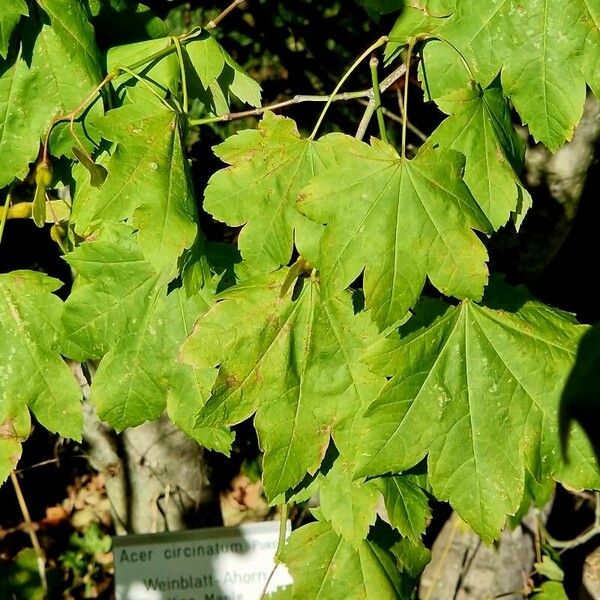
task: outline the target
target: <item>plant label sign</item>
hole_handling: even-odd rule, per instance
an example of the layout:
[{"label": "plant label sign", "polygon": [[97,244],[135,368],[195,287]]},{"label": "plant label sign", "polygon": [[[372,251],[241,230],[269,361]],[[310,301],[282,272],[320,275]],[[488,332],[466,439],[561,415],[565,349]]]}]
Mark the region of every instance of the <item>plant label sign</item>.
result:
[{"label": "plant label sign", "polygon": [[[114,539],[113,546],[115,573],[116,600],[258,600],[274,568],[274,557],[278,542],[279,522],[272,522],[247,524],[236,527],[211,528],[168,533],[121,536]],[[268,585],[268,591],[274,591],[279,587],[291,584],[292,580],[284,565],[278,565]],[[291,526],[288,521],[288,535]]]}]

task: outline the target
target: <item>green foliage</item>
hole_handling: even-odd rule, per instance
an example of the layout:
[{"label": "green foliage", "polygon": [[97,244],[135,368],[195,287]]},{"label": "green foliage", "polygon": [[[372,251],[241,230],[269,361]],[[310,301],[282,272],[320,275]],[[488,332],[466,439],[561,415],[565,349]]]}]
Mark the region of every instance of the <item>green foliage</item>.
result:
[{"label": "green foliage", "polygon": [[402,573],[386,540],[381,540],[381,531],[374,531],[374,540],[364,540],[356,548],[333,531],[331,525],[325,521],[321,520],[303,527],[292,534],[286,546],[282,557],[289,569],[294,581],[292,599],[313,598],[317,600],[336,597],[342,597],[355,600],[386,599],[403,598],[407,592],[406,585],[408,578]]},{"label": "green foliage", "polygon": [[0,591],[2,597],[13,598],[20,600],[43,600],[46,596],[39,576],[37,555],[33,549],[24,549],[16,556],[14,561],[10,565],[0,561]]},{"label": "green foliage", "polygon": [[19,20],[22,15],[28,15],[28,8],[25,0],[4,0],[0,5],[0,57],[6,58],[8,51],[9,43],[11,35]]},{"label": "green foliage", "polygon": [[[399,25],[393,38],[396,43],[403,43],[402,34],[418,35],[423,30],[441,37],[458,48],[470,66],[478,83],[485,88],[500,74],[504,92],[514,104],[524,123],[528,124],[533,135],[553,150],[572,137],[573,130],[582,115],[586,81],[597,95],[600,83],[597,66],[600,59],[600,10],[595,2],[582,0],[566,3],[550,0],[529,0],[525,2],[487,0],[475,12],[470,0],[454,0],[451,14],[447,18],[430,19],[429,14],[441,16],[445,13],[435,12],[439,1],[430,0],[404,12],[398,19],[414,19],[412,12],[419,13],[426,23],[416,30]],[[464,66],[457,61],[455,51],[438,43],[435,61],[464,71]],[[446,83],[452,77],[445,73]],[[450,86],[446,91],[454,91]]]},{"label": "green foliage", "polygon": [[[381,328],[395,324],[403,318],[419,297],[427,276],[439,290],[449,295],[480,299],[488,277],[486,248],[471,229],[490,231],[491,227],[461,178],[464,162],[462,155],[452,151],[424,149],[411,161],[400,157],[392,147],[375,139],[370,147],[347,136],[338,136],[335,142],[338,165],[326,171],[304,190],[299,201],[299,209],[312,218],[327,225],[321,243],[321,258],[318,262],[324,287],[333,293],[350,285],[364,269],[364,287],[367,308],[372,309],[373,318]],[[429,240],[427,246],[422,243],[423,237]]]},{"label": "green foliage", "polygon": [[80,393],[78,385],[60,356],[61,335],[60,326],[62,303],[52,292],[60,287],[60,282],[37,272],[27,271],[15,271],[0,276],[0,319],[2,323],[2,334],[0,338],[0,349],[3,359],[0,371],[0,479],[4,480],[8,475],[10,469],[15,467],[20,455],[20,443],[29,435],[30,425],[29,409],[37,418],[47,429],[75,439],[81,439],[82,417],[79,405]]},{"label": "green foliage", "polygon": [[[487,0],[476,10],[467,0],[361,1],[374,18],[399,10],[385,54],[392,68],[400,64],[403,47],[414,47],[425,97],[442,109],[441,122],[421,148],[400,151],[375,137],[368,144],[340,132],[306,137],[293,120],[259,108],[259,126],[239,131],[214,148],[224,167],[212,173],[204,190],[190,175],[188,143],[220,124],[244,116],[231,111],[261,105],[261,89],[212,32],[200,27],[172,38],[165,22],[137,3],[42,0],[34,2],[0,0],[0,192],[3,217],[26,216],[43,228],[47,222],[75,277],[63,303],[55,293],[62,283],[36,271],[16,271],[0,275],[0,481],[15,467],[30,429],[30,412],[46,428],[77,440],[81,435],[80,390],[64,359],[92,364],[91,398],[101,419],[119,431],[166,414],[202,446],[229,453],[233,439],[232,427],[253,417],[262,451],[262,478],[270,503],[302,502],[319,492],[315,521],[296,530],[278,556],[288,565],[295,585],[281,594],[294,598],[408,598],[429,557],[421,541],[430,517],[429,497],[447,501],[485,541],[497,540],[509,517],[549,495],[556,480],[575,488],[600,489],[600,476],[590,444],[578,427],[568,430],[569,419],[582,419],[587,398],[577,372],[591,378],[598,345],[581,354],[594,331],[495,277],[489,284],[487,239],[504,226],[520,225],[533,200],[519,177],[525,147],[512,122],[513,106],[535,137],[555,149],[568,139],[581,116],[586,84],[599,93],[600,14],[591,2]],[[81,553],[93,554],[84,538],[80,550],[64,558],[74,570],[82,567]],[[544,582],[537,597],[558,597],[559,580]],[[115,15],[131,20],[131,32],[105,26]],[[570,450],[568,463],[560,453],[561,435]],[[567,378],[570,404],[560,404]],[[224,234],[205,213],[228,226]]]}]

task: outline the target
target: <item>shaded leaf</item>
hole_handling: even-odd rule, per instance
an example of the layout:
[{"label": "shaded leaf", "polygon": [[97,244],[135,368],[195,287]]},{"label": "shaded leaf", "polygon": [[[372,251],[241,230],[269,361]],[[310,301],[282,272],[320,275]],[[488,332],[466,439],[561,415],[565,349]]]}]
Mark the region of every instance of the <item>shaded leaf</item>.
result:
[{"label": "shaded leaf", "polygon": [[425,531],[427,521],[431,515],[427,497],[419,484],[419,480],[416,476],[403,474],[394,476],[384,476],[373,481],[378,487],[383,497],[390,524],[399,531],[401,535],[415,542],[419,540]]},{"label": "shaded leaf", "polygon": [[337,459],[332,468],[323,479],[320,490],[320,507],[323,515],[331,524],[332,529],[350,543],[357,547],[367,536],[370,526],[374,525],[377,514],[379,495],[376,484],[372,481],[353,480],[353,463],[346,463],[343,456]]},{"label": "shaded leaf", "polygon": [[0,57],[7,58],[9,43],[11,35],[21,16],[29,14],[27,4],[24,0],[2,0],[0,3]]},{"label": "shaded leaf", "polygon": [[217,80],[225,65],[225,54],[222,48],[215,38],[207,32],[203,32],[201,36],[189,42],[185,46],[185,51],[190,61],[193,68],[193,72],[197,75],[201,85],[206,89]]},{"label": "shaded leaf", "polygon": [[[479,94],[476,89],[470,98],[460,103],[460,107],[436,129],[430,137],[427,143],[458,151],[465,155],[466,160],[464,180],[477,202],[495,230],[505,224],[511,214],[531,206],[531,197],[519,180],[517,173],[522,167],[524,156],[524,142],[517,134],[513,126],[508,106],[499,88],[491,88]],[[518,216],[522,220],[524,213]]]},{"label": "shaded leaf", "polygon": [[[107,55],[107,69],[109,73],[114,71],[120,67],[127,67],[145,59],[153,54],[174,46],[171,37],[163,37],[158,39],[149,40],[118,46],[114,46],[109,49]],[[180,80],[180,69],[177,56],[174,51],[156,60],[151,61],[135,70],[137,73],[163,91],[177,92]],[[122,73],[116,80],[117,86],[125,83],[138,85],[128,73]]]}]

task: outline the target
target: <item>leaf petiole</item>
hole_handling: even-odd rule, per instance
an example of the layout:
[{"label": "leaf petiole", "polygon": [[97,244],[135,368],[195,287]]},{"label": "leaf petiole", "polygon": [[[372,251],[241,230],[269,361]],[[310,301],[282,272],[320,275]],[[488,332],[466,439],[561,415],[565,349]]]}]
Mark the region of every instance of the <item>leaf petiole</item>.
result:
[{"label": "leaf petiole", "polygon": [[0,220],[0,245],[2,240],[2,239],[6,222],[8,217],[8,213],[10,208],[11,200],[10,191],[6,198],[6,200],[3,209],[2,216]]},{"label": "leaf petiole", "polygon": [[385,126],[383,111],[378,74],[378,67],[379,61],[374,55],[370,60],[369,64],[371,72],[372,84],[375,107],[379,131],[382,141],[387,142],[387,134]]},{"label": "leaf petiole", "polygon": [[172,39],[175,46],[180,68],[182,89],[182,95],[183,107],[182,111],[184,115],[188,115],[189,104],[187,84],[187,79],[185,66],[181,44],[180,40],[176,37],[173,37]]},{"label": "leaf petiole", "polygon": [[382,36],[373,44],[363,52],[344,74],[335,87],[333,91],[321,113],[309,138],[310,140],[314,140],[320,126],[334,98],[348,78],[361,63],[366,58],[375,50],[387,42],[389,38],[386,36]]},{"label": "leaf petiole", "polygon": [[412,54],[416,40],[411,39],[408,45],[406,61],[406,68],[404,92],[402,122],[402,138],[401,155],[404,159],[406,155],[406,139],[408,119],[408,91],[409,87],[410,65],[412,58]]}]

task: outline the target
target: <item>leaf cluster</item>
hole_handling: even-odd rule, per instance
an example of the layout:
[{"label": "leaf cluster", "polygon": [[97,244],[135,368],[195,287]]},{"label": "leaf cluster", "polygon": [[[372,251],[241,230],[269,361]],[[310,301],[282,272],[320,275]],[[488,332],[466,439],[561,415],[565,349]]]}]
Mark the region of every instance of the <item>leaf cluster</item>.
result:
[{"label": "leaf cluster", "polygon": [[[120,431],[166,414],[202,446],[229,453],[233,439],[232,427],[252,417],[263,453],[264,490],[271,504],[302,502],[319,493],[313,522],[295,531],[279,555],[294,576],[293,598],[407,598],[429,557],[421,541],[430,516],[429,497],[447,501],[486,543],[498,538],[509,516],[546,501],[556,480],[574,488],[600,489],[600,476],[589,442],[578,427],[571,433],[569,462],[560,453],[559,418],[561,395],[587,327],[489,273],[486,240],[502,227],[520,225],[532,201],[519,177],[525,147],[513,124],[513,107],[536,138],[554,150],[569,139],[582,113],[586,82],[598,94],[599,13],[585,0],[548,8],[548,2],[485,1],[478,12],[463,0],[361,1],[374,16],[399,11],[384,54],[393,67],[416,50],[423,89],[446,117],[413,157],[376,137],[367,143],[343,133],[302,136],[293,120],[264,110],[257,128],[238,131],[214,149],[225,166],[213,174],[200,200],[195,197],[184,144],[190,127],[230,120],[233,105],[261,106],[260,89],[207,27],[169,37],[166,24],[141,5],[116,1],[0,0],[0,188],[5,187],[3,221],[15,214],[17,190],[34,189],[30,213],[40,227],[48,220],[75,278],[65,303],[54,294],[61,283],[35,271],[1,274],[0,480],[15,466],[30,428],[30,411],[47,429],[78,440],[83,432],[79,388],[69,369],[69,360],[92,365],[91,398],[101,419]],[[137,15],[138,39],[100,47],[94,30],[105,12]],[[208,242],[199,225],[198,207],[236,231],[236,246]],[[513,38],[526,40],[527,50],[516,50]]]}]

